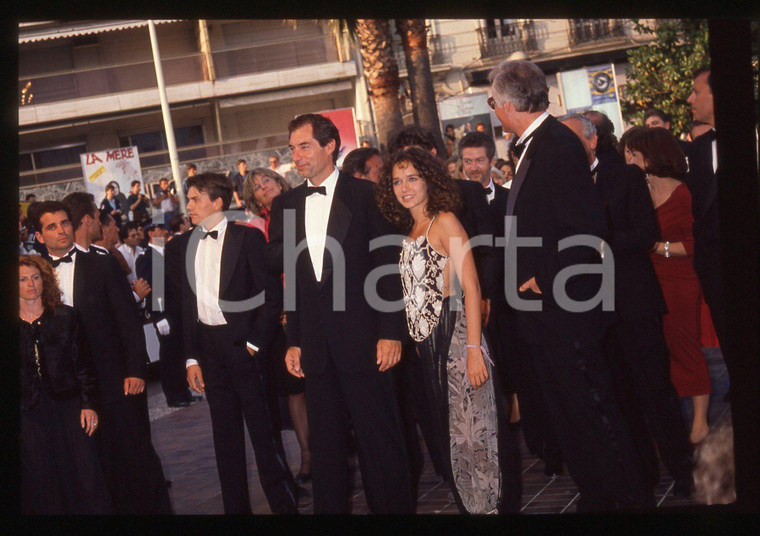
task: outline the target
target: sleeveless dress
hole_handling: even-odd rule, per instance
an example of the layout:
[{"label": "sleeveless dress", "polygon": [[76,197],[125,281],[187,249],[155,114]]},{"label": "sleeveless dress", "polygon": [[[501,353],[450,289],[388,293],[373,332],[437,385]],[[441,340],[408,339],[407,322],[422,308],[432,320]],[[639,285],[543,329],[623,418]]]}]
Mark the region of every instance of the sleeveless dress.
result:
[{"label": "sleeveless dress", "polygon": [[[430,247],[428,236],[434,217],[425,234],[415,240],[405,239],[401,253],[400,266],[408,327],[415,344],[421,365],[425,393],[435,433],[435,444],[428,447],[438,449],[439,459],[443,460],[459,512],[477,514],[497,513],[500,491],[500,477],[497,441],[497,419],[492,370],[484,351],[489,378],[478,390],[473,389],[467,376],[467,328],[462,300],[459,295],[444,298],[444,270],[449,258]],[[483,337],[480,342],[485,347],[486,343]]]}]

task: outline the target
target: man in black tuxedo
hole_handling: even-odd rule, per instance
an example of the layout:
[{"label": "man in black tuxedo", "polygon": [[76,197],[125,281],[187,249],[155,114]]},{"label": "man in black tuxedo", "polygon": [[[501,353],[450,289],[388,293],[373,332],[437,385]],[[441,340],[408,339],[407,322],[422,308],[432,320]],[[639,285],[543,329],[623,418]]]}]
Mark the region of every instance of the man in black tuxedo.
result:
[{"label": "man in black tuxedo", "polygon": [[659,482],[659,463],[654,443],[675,482],[674,492],[688,496],[692,487],[689,434],[681,414],[679,398],[670,380],[670,360],[662,329],[662,316],[666,311],[666,305],[649,254],[659,236],[659,227],[644,173],[637,165],[625,165],[625,160],[616,149],[617,143],[612,122],[600,111],[588,111],[583,114],[572,114],[559,119],[578,136],[584,146],[596,185],[605,207],[608,231],[605,241],[615,260],[615,314],[611,321],[605,341],[606,352],[621,410],[627,418],[639,453],[642,457],[652,488]]},{"label": "man in black tuxedo", "polygon": [[[490,74],[492,96],[488,101],[505,129],[519,137],[515,150],[520,154],[506,209],[507,264],[505,290],[508,302],[515,310],[518,330],[529,346],[546,406],[565,462],[580,492],[579,511],[601,511],[654,506],[654,495],[646,485],[627,425],[614,399],[610,374],[605,364],[602,349],[604,330],[599,292],[602,278],[588,268],[600,264],[598,248],[606,231],[604,209],[592,179],[582,145],[573,132],[546,113],[549,103],[545,74],[529,61],[504,61]],[[579,241],[578,234],[600,237],[588,246],[559,244],[561,240]],[[586,264],[586,270],[570,278],[566,268]],[[519,243],[519,239],[532,241],[530,248]]]},{"label": "man in black tuxedo", "polygon": [[[684,180],[692,196],[694,248],[693,264],[702,288],[705,301],[709,308],[715,330],[719,341],[726,341],[725,303],[722,272],[720,230],[717,191],[717,172],[718,168],[714,108],[710,79],[711,73],[709,69],[700,69],[693,76],[693,89],[688,99],[694,120],[710,124],[713,128],[693,141],[687,155],[689,168]],[[725,360],[730,373],[733,363],[722,345]]]},{"label": "man in black tuxedo", "polygon": [[191,220],[196,226],[187,241],[182,259],[193,264],[189,273],[184,261],[181,272],[182,282],[183,333],[188,383],[196,391],[206,394],[210,411],[215,452],[225,514],[251,514],[245,451],[244,422],[248,429],[255,456],[259,479],[273,513],[297,514],[296,484],[288,467],[278,432],[274,428],[264,389],[264,357],[274,335],[281,308],[282,286],[278,279],[269,275],[264,259],[265,236],[257,229],[230,223],[224,213],[229,207],[232,197],[232,186],[222,174],[202,173],[188,179],[188,210]]},{"label": "man in black tuxedo", "polygon": [[64,303],[74,307],[80,315],[87,335],[96,369],[101,402],[99,444],[104,472],[113,498],[116,512],[122,514],[169,514],[172,510],[160,461],[151,443],[145,379],[147,356],[144,337],[135,302],[125,277],[114,257],[81,251],[73,245],[73,227],[68,207],[61,202],[49,201],[41,204],[35,214],[38,241],[46,244],[49,253],[48,260],[53,264],[60,282]]},{"label": "man in black tuxedo", "polygon": [[[167,273],[165,262],[165,242],[168,232],[162,224],[149,223],[145,228],[149,239],[148,247],[136,258],[135,267],[137,277],[146,281],[152,290],[146,301],[145,309],[156,330],[159,343],[159,360],[161,385],[168,407],[187,407],[195,400],[189,396],[182,350],[182,339],[177,336],[175,326],[171,326],[167,317],[166,286]],[[161,279],[153,280],[154,260]],[[179,273],[174,277],[179,278]]]},{"label": "man in black tuxedo", "polygon": [[[394,302],[402,298],[398,264],[399,247],[394,243],[370,250],[370,241],[393,234],[393,229],[376,207],[372,183],[339,173],[335,165],[340,145],[339,131],[329,119],[317,114],[303,114],[289,123],[289,144],[298,173],[308,181],[274,199],[266,254],[272,270],[278,274],[285,272],[286,291],[295,293],[295,304],[286,298],[288,348],[286,362],[290,374],[305,378],[307,410],[312,457],[314,513],[349,513],[346,443],[349,416],[353,425],[363,482],[369,507],[373,513],[412,513],[413,507],[405,449],[389,369],[399,362],[405,326],[404,317],[398,303],[387,313],[379,301]],[[393,270],[365,293],[365,283],[377,266]]]}]

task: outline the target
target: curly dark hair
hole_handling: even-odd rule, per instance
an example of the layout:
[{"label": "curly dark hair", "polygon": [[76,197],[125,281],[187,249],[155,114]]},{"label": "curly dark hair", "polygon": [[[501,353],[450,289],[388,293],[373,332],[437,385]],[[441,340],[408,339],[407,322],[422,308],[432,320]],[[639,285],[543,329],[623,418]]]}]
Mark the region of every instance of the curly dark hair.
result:
[{"label": "curly dark hair", "polygon": [[45,312],[54,313],[59,306],[62,305],[61,294],[56,274],[51,265],[39,255],[19,255],[19,266],[26,266],[37,269],[40,273],[43,284],[43,288],[41,297],[43,306]]},{"label": "curly dark hair", "polygon": [[427,185],[428,197],[426,211],[428,215],[433,216],[443,212],[451,212],[458,213],[462,204],[461,195],[455,180],[449,177],[444,162],[429,152],[414,146],[390,155],[385,167],[391,173],[386,173],[379,182],[376,189],[376,196],[379,209],[386,219],[395,225],[405,233],[412,229],[413,219],[410,212],[400,204],[394,193],[392,171],[396,166],[403,166],[410,165],[416,170]]}]

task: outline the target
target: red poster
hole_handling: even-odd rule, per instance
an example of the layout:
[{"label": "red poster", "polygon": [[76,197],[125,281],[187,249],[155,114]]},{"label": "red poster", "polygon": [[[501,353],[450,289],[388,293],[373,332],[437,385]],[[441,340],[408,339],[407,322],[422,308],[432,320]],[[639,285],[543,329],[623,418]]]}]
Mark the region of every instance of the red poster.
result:
[{"label": "red poster", "polygon": [[340,168],[344,158],[347,154],[358,147],[358,143],[353,108],[343,108],[334,110],[315,112],[330,119],[338,129],[341,141],[341,145],[337,161],[337,167]]}]

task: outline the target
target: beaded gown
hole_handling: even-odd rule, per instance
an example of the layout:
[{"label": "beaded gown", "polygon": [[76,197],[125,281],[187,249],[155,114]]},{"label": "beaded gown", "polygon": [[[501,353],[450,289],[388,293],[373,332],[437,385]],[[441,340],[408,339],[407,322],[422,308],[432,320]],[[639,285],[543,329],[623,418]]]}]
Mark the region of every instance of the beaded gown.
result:
[{"label": "beaded gown", "polygon": [[[467,325],[460,295],[444,297],[444,271],[449,258],[433,249],[428,240],[428,234],[435,217],[424,234],[415,240],[405,239],[401,253],[400,264],[408,328],[417,349],[416,358],[420,360],[426,398],[432,418],[435,441],[429,448],[436,448],[444,464],[456,503],[462,513],[483,514],[496,512],[499,501],[500,485],[497,439],[497,420],[492,370],[486,357],[489,379],[477,391],[472,387],[467,376]],[[483,337],[481,343],[485,349],[486,342]]]}]

